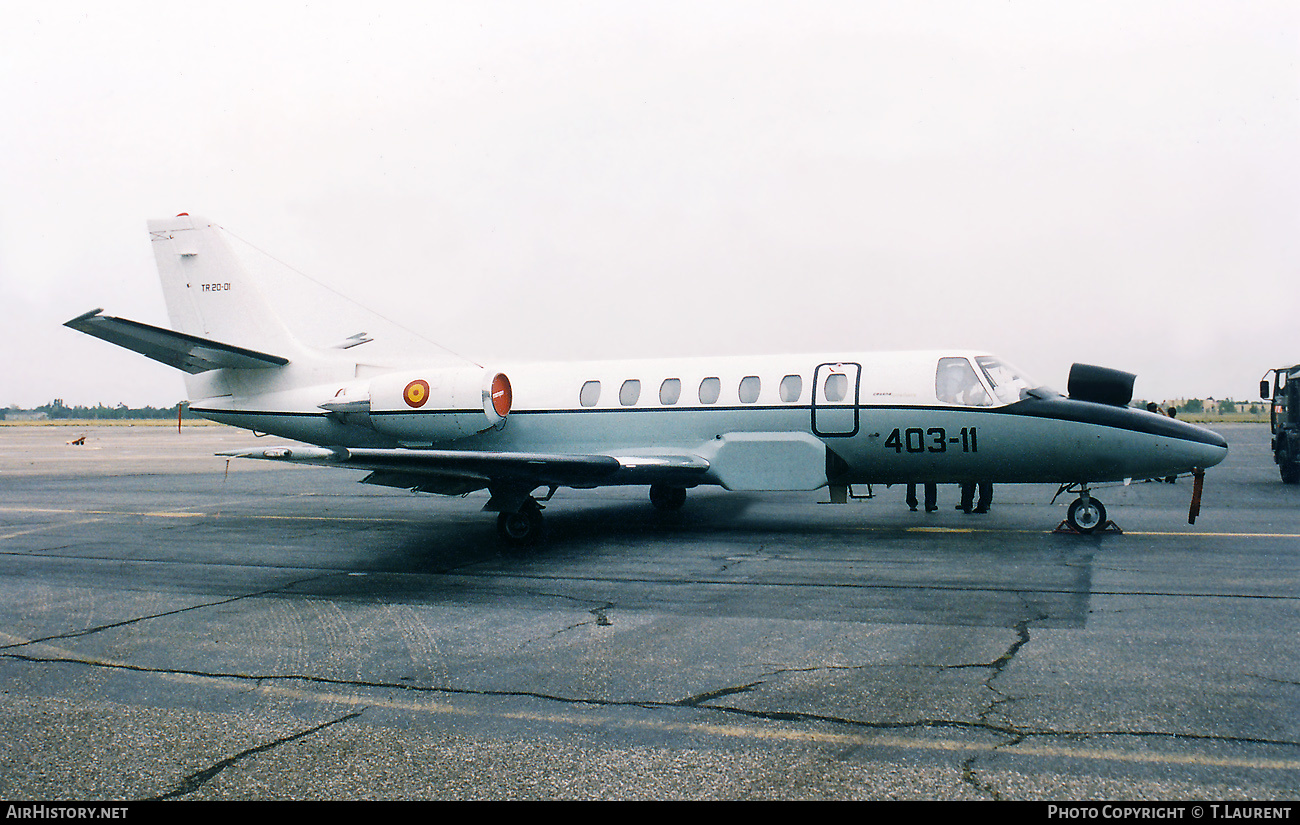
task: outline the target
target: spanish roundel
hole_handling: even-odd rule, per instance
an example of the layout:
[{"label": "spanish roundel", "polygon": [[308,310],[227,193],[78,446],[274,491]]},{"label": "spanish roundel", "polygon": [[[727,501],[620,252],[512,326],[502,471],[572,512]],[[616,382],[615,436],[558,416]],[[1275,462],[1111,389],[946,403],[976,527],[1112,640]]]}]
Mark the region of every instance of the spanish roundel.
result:
[{"label": "spanish roundel", "polygon": [[407,385],[404,391],[403,396],[406,403],[413,408],[418,408],[424,405],[428,400],[430,393],[430,387],[427,381],[423,380],[414,380]]}]

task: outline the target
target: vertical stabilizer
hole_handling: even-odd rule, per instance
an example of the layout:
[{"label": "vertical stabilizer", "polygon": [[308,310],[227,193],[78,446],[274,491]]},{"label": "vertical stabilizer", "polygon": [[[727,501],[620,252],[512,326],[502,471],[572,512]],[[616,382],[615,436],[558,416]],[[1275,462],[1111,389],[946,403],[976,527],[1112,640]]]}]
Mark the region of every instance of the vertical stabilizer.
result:
[{"label": "vertical stabilizer", "polygon": [[149,221],[148,226],[168,312],[173,328],[184,333],[291,358],[303,350],[301,346],[254,283],[243,264],[235,255],[219,227],[206,219],[183,214],[173,218]]}]

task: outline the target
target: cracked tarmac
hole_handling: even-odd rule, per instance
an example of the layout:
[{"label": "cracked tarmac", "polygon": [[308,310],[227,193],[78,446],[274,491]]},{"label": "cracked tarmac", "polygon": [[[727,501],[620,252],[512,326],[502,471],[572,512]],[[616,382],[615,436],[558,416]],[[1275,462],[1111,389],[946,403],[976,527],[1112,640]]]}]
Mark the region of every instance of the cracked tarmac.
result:
[{"label": "cracked tarmac", "polygon": [[640,799],[1294,799],[1300,789],[1300,512],[1297,489],[1278,482],[1262,426],[1225,427],[1230,459],[1210,472],[1198,524],[1185,523],[1190,484],[1136,484],[1097,492],[1126,534],[1085,537],[1050,534],[1064,512],[1044,487],[1000,487],[994,512],[977,520],[943,507],[934,515],[908,512],[900,489],[877,488],[871,501],[822,506],[815,495],[742,495],[698,489],[680,514],[657,514],[644,501],[644,489],[560,492],[548,508],[549,543],[531,555],[502,551],[479,496],[447,500],[358,485],[350,472],[227,463],[211,454],[245,445],[250,436],[223,428],[87,427],[87,450],[68,446],[64,427],[0,427],[0,797],[56,799]]}]

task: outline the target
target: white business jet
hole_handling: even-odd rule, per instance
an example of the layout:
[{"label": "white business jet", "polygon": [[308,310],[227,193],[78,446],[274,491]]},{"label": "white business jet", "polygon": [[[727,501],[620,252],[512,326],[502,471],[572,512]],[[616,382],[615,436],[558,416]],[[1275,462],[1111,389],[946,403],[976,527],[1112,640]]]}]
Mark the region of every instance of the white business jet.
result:
[{"label": "white business jet", "polygon": [[487,488],[502,538],[515,543],[534,542],[542,531],[542,506],[560,486],[647,485],[655,508],[679,509],[690,487],[713,484],[734,491],[807,491],[829,486],[832,501],[844,501],[852,484],[923,482],[1055,483],[1078,494],[1065,519],[1077,532],[1090,533],[1108,524],[1104,507],[1088,490],[1094,483],[1195,473],[1198,505],[1201,471],[1224,460],[1228,444],[1214,431],[1130,407],[1134,375],[1076,363],[1070,373],[1068,398],[1038,385],[998,357],[975,351],[892,352],[406,368],[367,361],[359,335],[330,350],[307,347],[297,339],[262,295],[214,223],[185,214],[148,224],[173,330],[109,316],[96,308],[66,325],[185,371],[191,412],[214,421],[311,444],[240,453],[242,457],[368,470],[366,482],[450,496]]}]

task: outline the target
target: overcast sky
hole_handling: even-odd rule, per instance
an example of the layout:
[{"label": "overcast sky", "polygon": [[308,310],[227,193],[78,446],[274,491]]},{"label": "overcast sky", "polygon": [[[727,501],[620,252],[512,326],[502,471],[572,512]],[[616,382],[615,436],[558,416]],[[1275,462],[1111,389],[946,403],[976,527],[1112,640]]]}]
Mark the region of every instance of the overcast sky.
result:
[{"label": "overcast sky", "polygon": [[322,285],[478,362],[957,347],[992,350],[1059,390],[1075,360],[1136,372],[1139,397],[1252,396],[1265,369],[1300,361],[1300,8],[1295,2],[630,2],[536,2],[0,3],[0,405],[36,406],[59,396],[70,404],[170,405],[184,396],[179,373],[60,325],[87,309],[167,325],[144,221],[185,212],[205,216],[317,282],[281,268],[280,295],[292,324],[351,334],[372,325],[313,297]]}]

